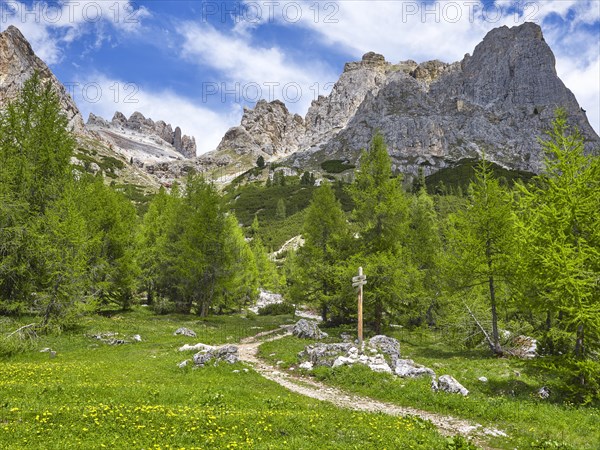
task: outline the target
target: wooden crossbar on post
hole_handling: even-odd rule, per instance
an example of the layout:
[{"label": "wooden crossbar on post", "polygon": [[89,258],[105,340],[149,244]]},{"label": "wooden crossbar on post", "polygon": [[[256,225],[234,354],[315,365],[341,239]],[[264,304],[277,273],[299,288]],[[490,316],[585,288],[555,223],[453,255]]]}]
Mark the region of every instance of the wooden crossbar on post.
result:
[{"label": "wooden crossbar on post", "polygon": [[367,283],[365,274],[364,276],[362,267],[359,267],[359,271],[358,276],[352,277],[352,283],[353,287],[358,287],[358,335],[359,345],[363,346],[362,345],[363,341],[363,286]]}]

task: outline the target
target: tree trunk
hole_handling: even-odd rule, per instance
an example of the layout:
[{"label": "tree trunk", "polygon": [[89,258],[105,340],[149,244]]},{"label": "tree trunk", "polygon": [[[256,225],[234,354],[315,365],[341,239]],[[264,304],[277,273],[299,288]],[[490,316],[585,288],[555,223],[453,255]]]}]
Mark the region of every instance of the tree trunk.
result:
[{"label": "tree trunk", "polygon": [[208,316],[209,309],[209,305],[208,302],[204,301],[203,301],[200,306],[200,316],[204,318]]},{"label": "tree trunk", "polygon": [[584,337],[585,339],[584,329],[584,325],[580,324],[577,329],[577,333],[575,349],[575,355],[576,357],[581,359],[585,358],[585,344]]},{"label": "tree trunk", "polygon": [[491,247],[492,243],[490,239],[487,239],[486,244],[486,255],[489,274],[488,281],[489,287],[492,323],[492,332],[493,346],[492,351],[499,356],[503,354],[499,339],[498,324],[497,326],[498,321],[495,286],[493,271],[492,249]]},{"label": "tree trunk", "polygon": [[328,305],[324,303],[322,303],[321,306],[321,314],[323,323],[326,323],[328,319]]},{"label": "tree trunk", "polygon": [[495,290],[494,277],[490,275],[489,280],[490,301],[491,305],[492,325],[493,352],[497,355],[502,355],[503,352],[500,343],[499,339],[498,322]]},{"label": "tree trunk", "polygon": [[426,319],[427,323],[430,327],[434,327],[436,326],[436,322],[434,314],[434,310],[436,305],[435,299],[434,301],[431,301],[426,313]]},{"label": "tree trunk", "polygon": [[154,293],[152,288],[150,287],[149,286],[147,293],[147,297],[146,302],[148,305],[152,305],[154,300]]},{"label": "tree trunk", "polygon": [[376,335],[381,334],[382,327],[383,307],[382,303],[379,299],[375,302],[374,309],[375,316],[374,325],[374,331]]}]

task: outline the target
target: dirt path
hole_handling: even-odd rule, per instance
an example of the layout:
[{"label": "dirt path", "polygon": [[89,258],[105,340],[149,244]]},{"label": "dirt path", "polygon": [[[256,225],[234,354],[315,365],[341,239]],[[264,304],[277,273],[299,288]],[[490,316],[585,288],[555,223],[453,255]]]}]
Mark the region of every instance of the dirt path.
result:
[{"label": "dirt path", "polygon": [[485,443],[480,438],[485,435],[492,436],[506,436],[504,432],[495,429],[485,428],[478,424],[461,419],[420,410],[414,408],[400,406],[379,401],[366,397],[354,395],[307,378],[284,372],[257,357],[258,348],[262,343],[279,339],[291,335],[290,330],[280,329],[261,333],[253,337],[243,339],[238,347],[240,360],[251,364],[257,372],[267,379],[271,380],[296,393],[319,400],[331,403],[338,407],[369,412],[379,412],[396,416],[413,415],[432,422],[444,436],[460,435],[473,437],[479,446],[487,448]]}]

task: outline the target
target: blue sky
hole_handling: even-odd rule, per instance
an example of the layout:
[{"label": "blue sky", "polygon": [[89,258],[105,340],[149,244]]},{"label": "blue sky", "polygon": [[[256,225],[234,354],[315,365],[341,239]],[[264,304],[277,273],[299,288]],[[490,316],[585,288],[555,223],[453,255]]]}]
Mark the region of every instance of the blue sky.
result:
[{"label": "blue sky", "polygon": [[327,94],[343,69],[344,62],[358,60],[368,51],[380,52],[391,62],[410,59],[420,62],[432,59],[454,62],[473,50],[490,29],[503,25],[514,26],[529,20],[538,23],[556,56],[559,75],[576,96],[596,131],[600,133],[600,0],[502,0],[384,1],[246,0],[234,1],[178,0],[138,1],[96,0],[48,1],[0,0],[0,30],[12,24],[20,28],[37,53],[71,91],[85,118],[91,112],[109,119],[118,110],[128,115],[137,110],[149,117],[181,126],[183,133],[196,136],[200,153],[214,149],[227,128],[239,124],[244,106],[252,107],[259,98],[284,100],[291,111],[304,115],[315,96]]}]

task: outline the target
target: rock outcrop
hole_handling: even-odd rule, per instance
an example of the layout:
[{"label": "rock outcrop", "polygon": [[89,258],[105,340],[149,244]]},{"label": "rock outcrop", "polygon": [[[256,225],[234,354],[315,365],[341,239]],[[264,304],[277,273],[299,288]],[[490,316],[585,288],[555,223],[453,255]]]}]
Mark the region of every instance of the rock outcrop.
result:
[{"label": "rock outcrop", "polygon": [[432,390],[458,394],[465,396],[469,395],[469,391],[453,377],[449,375],[443,375],[437,381],[432,379]]},{"label": "rock outcrop", "polygon": [[321,339],[328,336],[327,333],[321,331],[318,326],[317,322],[312,321],[304,319],[301,319],[293,326],[292,333],[295,337],[306,339]]},{"label": "rock outcrop", "polygon": [[[527,23],[514,28],[503,27],[492,30],[476,48],[472,56],[467,55],[460,63],[448,64],[432,61],[421,64],[410,71],[400,70],[388,74],[384,84],[367,97],[343,131],[320,148],[320,159],[356,159],[361,148],[367,148],[376,129],[383,134],[397,171],[416,174],[420,166],[427,175],[454,162],[467,158],[479,158],[484,151],[488,158],[505,167],[539,173],[543,163],[543,155],[537,137],[542,136],[549,127],[557,106],[565,108],[573,124],[579,127],[586,139],[586,148],[591,151],[600,144],[600,139],[594,131],[572,93],[557,76],[554,55],[544,39],[540,28],[537,24]],[[301,164],[304,159],[301,153],[294,155],[294,163]]]},{"label": "rock outcrop", "polygon": [[300,149],[305,132],[304,120],[299,115],[290,113],[284,103],[278,100],[270,102],[261,99],[252,110],[245,107],[240,126],[229,129],[223,138],[217,149],[218,152],[229,151],[238,154],[249,154],[258,155],[262,153],[272,156],[282,157],[290,154]]},{"label": "rock outcrop", "polygon": [[232,364],[238,362],[238,347],[234,345],[225,345],[217,348],[209,348],[201,351],[194,355],[193,360],[195,365],[200,366],[204,366],[210,362],[214,362],[216,365],[220,360]]},{"label": "rock outcrop", "polygon": [[189,337],[196,337],[196,333],[192,330],[188,328],[184,327],[180,327],[172,334],[177,335],[181,335]]},{"label": "rock outcrop", "polygon": [[331,139],[347,126],[356,113],[358,109],[368,95],[375,95],[385,80],[387,71],[392,70],[390,63],[386,62],[384,56],[371,52],[365,54],[360,62],[352,62],[345,65],[344,71],[328,96],[321,96],[311,104],[305,119],[306,131],[302,144],[304,148],[313,148]]},{"label": "rock outcrop", "polygon": [[126,156],[142,162],[157,161],[166,161],[184,158],[196,158],[196,144],[194,138],[182,134],[181,129],[177,126],[174,131],[171,125],[161,121],[154,122],[151,118],[146,118],[141,112],[135,112],[128,118],[117,110],[110,122],[91,113],[87,123],[87,128],[92,131],[115,149]]},{"label": "rock outcrop", "polygon": [[385,138],[395,171],[416,175],[420,168],[428,175],[463,159],[479,158],[484,152],[489,159],[507,168],[539,173],[543,163],[543,154],[538,139],[549,128],[557,106],[566,109],[571,122],[580,129],[586,141],[586,150],[593,151],[600,146],[600,138],[592,128],[572,93],[558,77],[555,67],[555,58],[538,25],[526,23],[512,28],[504,26],[490,31],[475,49],[472,56],[468,54],[461,61],[450,64],[437,60],[418,63],[410,60],[392,64],[376,53],[365,53],[361,61],[348,63],[330,94],[314,100],[304,120],[289,113],[283,103],[260,101],[254,110],[246,110],[241,126],[229,129],[218,150],[238,153],[268,154],[272,160],[284,158],[284,164],[301,170],[332,158],[356,163],[361,149],[368,147],[375,131],[379,130]]},{"label": "rock outcrop", "polygon": [[298,358],[303,362],[298,366],[305,370],[311,370],[315,367],[323,366],[335,368],[346,365],[351,366],[358,364],[367,366],[374,372],[386,373],[404,378],[416,378],[422,376],[429,376],[435,379],[436,375],[433,370],[408,359],[400,359],[400,348],[397,340],[383,335],[379,335],[372,338],[360,348],[353,343],[313,344],[305,347],[303,351],[298,354]]},{"label": "rock outcrop", "polygon": [[18,29],[12,25],[0,34],[0,109],[17,97],[26,80],[37,72],[43,82],[50,83],[58,96],[61,107],[67,117],[69,129],[81,134],[84,130],[83,119],[75,103],[65,88],[58,80],[44,62],[36,56],[31,46]]}]

